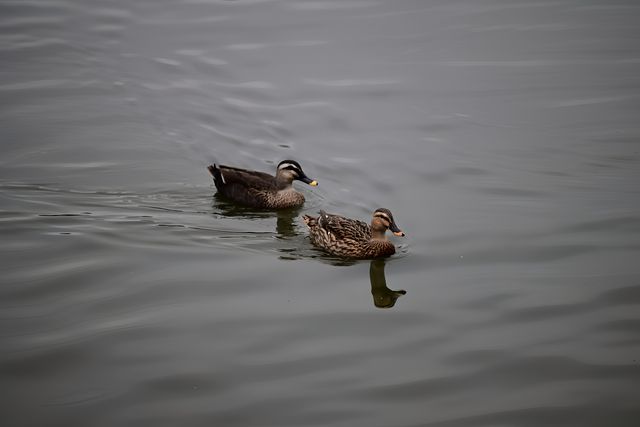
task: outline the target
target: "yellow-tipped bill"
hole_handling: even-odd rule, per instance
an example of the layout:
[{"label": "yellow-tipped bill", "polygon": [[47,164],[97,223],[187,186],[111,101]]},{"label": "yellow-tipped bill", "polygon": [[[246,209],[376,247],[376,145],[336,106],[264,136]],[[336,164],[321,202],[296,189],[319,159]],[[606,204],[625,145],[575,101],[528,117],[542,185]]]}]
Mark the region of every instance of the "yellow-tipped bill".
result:
[{"label": "yellow-tipped bill", "polygon": [[308,184],[311,186],[318,186],[318,182],[315,180],[312,181]]}]

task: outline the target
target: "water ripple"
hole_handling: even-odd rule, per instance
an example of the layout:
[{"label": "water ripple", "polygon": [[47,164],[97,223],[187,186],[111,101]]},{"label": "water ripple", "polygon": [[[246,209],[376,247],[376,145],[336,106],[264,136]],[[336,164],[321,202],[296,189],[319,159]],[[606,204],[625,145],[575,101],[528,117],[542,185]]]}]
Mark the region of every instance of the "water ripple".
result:
[{"label": "water ripple", "polygon": [[[543,356],[545,357],[522,357],[487,366],[480,370],[462,375],[443,377],[428,378],[400,384],[380,386],[370,391],[372,396],[387,401],[427,400],[463,389],[468,390],[475,388],[483,389],[488,386],[501,387],[515,386],[520,387],[529,387],[541,384],[559,383],[572,380],[581,381],[592,379],[616,378],[630,380],[629,375],[628,365],[603,365],[589,364],[565,357]],[[633,377],[640,378],[640,371]]]}]

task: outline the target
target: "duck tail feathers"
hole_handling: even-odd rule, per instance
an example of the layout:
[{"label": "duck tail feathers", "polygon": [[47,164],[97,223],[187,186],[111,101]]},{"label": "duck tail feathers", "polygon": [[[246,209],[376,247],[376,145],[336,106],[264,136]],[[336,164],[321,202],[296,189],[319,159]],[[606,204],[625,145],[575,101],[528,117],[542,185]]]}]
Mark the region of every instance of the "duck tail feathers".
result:
[{"label": "duck tail feathers", "polygon": [[212,164],[214,165],[209,165],[207,168],[210,173],[212,176],[215,184],[218,188],[226,183],[220,169],[216,164]]},{"label": "duck tail feathers", "polygon": [[309,227],[311,227],[315,225],[317,221],[316,218],[313,217],[309,215],[303,215],[302,218],[305,224]]}]

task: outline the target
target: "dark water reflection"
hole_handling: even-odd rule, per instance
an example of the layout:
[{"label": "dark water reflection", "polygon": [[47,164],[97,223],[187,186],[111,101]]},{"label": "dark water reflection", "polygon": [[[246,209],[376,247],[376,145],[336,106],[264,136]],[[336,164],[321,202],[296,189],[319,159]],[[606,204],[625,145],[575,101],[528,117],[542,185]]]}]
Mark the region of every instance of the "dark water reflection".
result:
[{"label": "dark water reflection", "polygon": [[276,218],[276,224],[275,231],[276,237],[282,239],[295,237],[301,234],[296,225],[302,211],[301,208],[284,209],[276,211],[262,210],[258,210],[240,205],[228,200],[221,196],[216,192],[214,196],[214,201],[213,208],[216,213],[232,219],[234,218],[249,219],[257,219]]},{"label": "dark water reflection", "polygon": [[371,291],[373,298],[374,305],[379,308],[389,308],[393,307],[400,296],[406,295],[406,290],[393,290],[388,288],[385,275],[385,260],[379,259],[370,261],[370,270],[369,272],[371,284]]},{"label": "dark water reflection", "polygon": [[[563,0],[551,2],[482,0],[462,1],[116,0],[0,1],[0,337],[0,415],[3,425],[304,426],[636,426],[640,417],[637,390],[640,379],[640,149],[640,6],[634,1]],[[366,220],[379,205],[390,208],[407,233],[396,255],[384,261],[350,262],[333,258],[311,246],[299,216],[323,209]],[[308,201],[302,209],[276,213],[246,210],[217,199],[206,165],[217,162],[268,171],[283,158],[298,159],[320,187],[300,187]]]}]

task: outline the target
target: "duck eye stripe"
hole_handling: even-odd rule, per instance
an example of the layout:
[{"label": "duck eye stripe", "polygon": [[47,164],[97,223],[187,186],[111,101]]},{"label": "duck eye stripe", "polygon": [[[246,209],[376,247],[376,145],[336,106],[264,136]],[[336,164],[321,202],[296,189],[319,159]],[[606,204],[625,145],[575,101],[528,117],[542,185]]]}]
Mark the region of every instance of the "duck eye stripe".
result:
[{"label": "duck eye stripe", "polygon": [[377,213],[373,216],[380,218],[381,218],[391,223],[391,221],[387,215],[383,213]]}]

